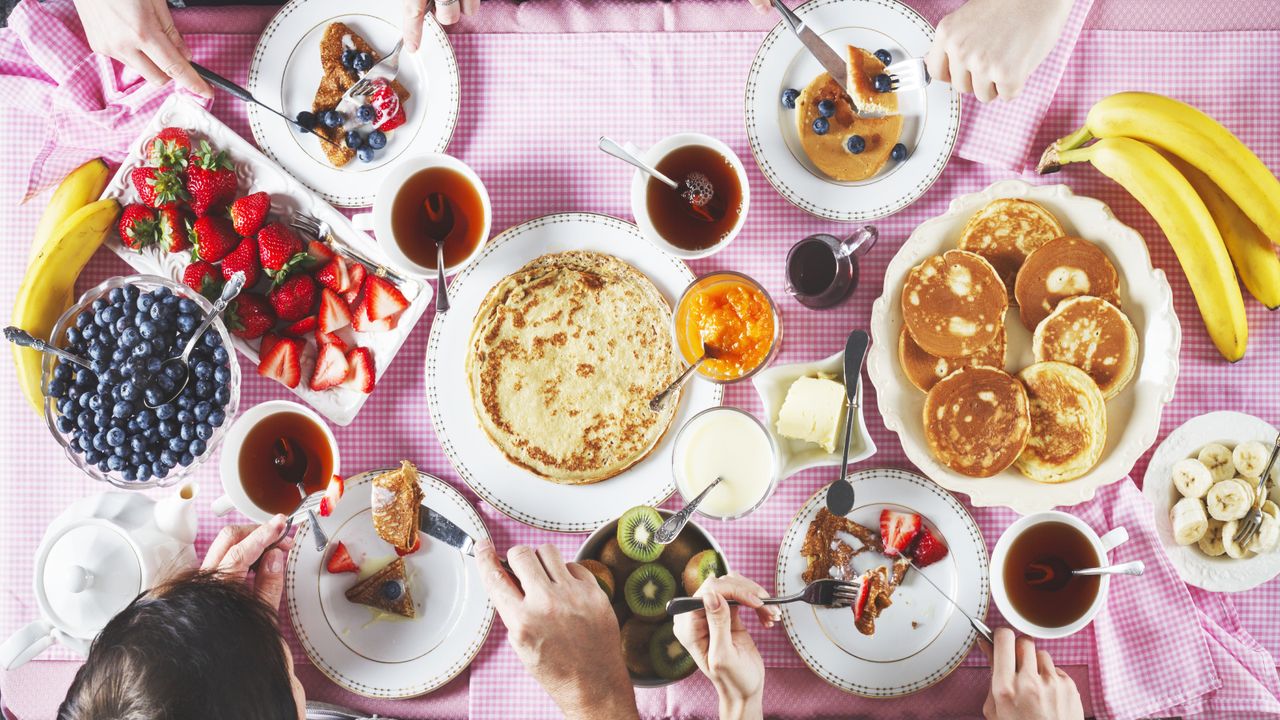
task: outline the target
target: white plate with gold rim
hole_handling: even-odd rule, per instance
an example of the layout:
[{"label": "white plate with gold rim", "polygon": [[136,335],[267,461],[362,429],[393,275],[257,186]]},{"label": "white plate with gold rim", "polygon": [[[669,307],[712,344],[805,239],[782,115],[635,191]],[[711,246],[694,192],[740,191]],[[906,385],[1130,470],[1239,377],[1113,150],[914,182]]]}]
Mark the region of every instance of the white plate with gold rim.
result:
[{"label": "white plate with gold rim", "polygon": [[[872,341],[868,362],[869,375],[877,391],[878,406],[887,428],[897,433],[907,456],[925,475],[949,490],[967,494],[974,506],[1006,506],[1024,515],[1091,500],[1098,487],[1122,479],[1156,439],[1164,406],[1172,399],[1178,374],[1181,331],[1174,309],[1171,290],[1163,272],[1153,266],[1142,235],[1120,222],[1103,202],[1075,194],[1065,185],[1033,186],[1021,181],[1009,180],[996,183],[979,192],[954,198],[947,212],[918,226],[887,266],[883,294],[874,302],[871,319]],[[1092,242],[1107,254],[1120,276],[1121,309],[1133,324],[1139,339],[1138,367],[1129,386],[1107,403],[1107,443],[1099,462],[1083,477],[1053,485],[1034,482],[1012,467],[990,478],[973,478],[956,473],[935,459],[926,442],[922,419],[925,394],[912,385],[899,365],[897,347],[902,326],[901,295],[907,272],[926,258],[954,248],[963,228],[973,213],[996,198],[1024,198],[1042,204],[1060,220],[1068,233]],[[1031,335],[1020,322],[1016,306],[1011,305],[1006,320],[1008,344],[1005,369],[1014,374],[1034,362]]]},{"label": "white plate with gold rim", "polygon": [[[948,548],[947,556],[919,571],[928,575],[928,581],[909,568],[891,603],[877,618],[875,635],[865,636],[856,630],[851,608],[832,609],[800,604],[782,605],[784,627],[799,656],[815,673],[840,690],[868,697],[899,697],[925,689],[949,675],[967,655],[977,636],[967,619],[929,584],[929,579],[948,592],[965,611],[981,619],[986,617],[990,599],[988,552],[980,530],[965,508],[949,493],[916,473],[895,469],[872,469],[849,474],[855,489],[855,506],[848,516],[857,523],[878,531],[880,510],[890,508],[917,513]],[[802,576],[808,563],[800,551],[809,526],[826,501],[825,487],[809,498],[788,527],[779,549],[775,594],[785,595],[801,591],[805,585]],[[888,565],[888,560],[870,550],[854,557],[853,566],[859,573],[875,565]]]},{"label": "white plate with gold rim", "polygon": [[[332,516],[319,520],[331,539],[326,553],[317,552],[307,523],[300,526],[286,565],[286,594],[292,627],[313,665],[340,686],[359,695],[378,698],[405,698],[424,694],[443,686],[468,666],[489,634],[495,611],[481,583],[477,562],[453,547],[422,535],[422,549],[404,558],[416,615],[413,619],[382,614],[373,608],[346,600],[345,591],[358,581],[355,574],[326,572],[327,559],[338,541],[345,545],[365,577],[396,558],[393,547],[380,538],[373,527],[370,500],[371,479],[385,470],[365,472],[347,479],[345,492]],[[424,504],[448,518],[478,541],[490,538],[480,516],[461,494],[440,479],[419,472]]]}]

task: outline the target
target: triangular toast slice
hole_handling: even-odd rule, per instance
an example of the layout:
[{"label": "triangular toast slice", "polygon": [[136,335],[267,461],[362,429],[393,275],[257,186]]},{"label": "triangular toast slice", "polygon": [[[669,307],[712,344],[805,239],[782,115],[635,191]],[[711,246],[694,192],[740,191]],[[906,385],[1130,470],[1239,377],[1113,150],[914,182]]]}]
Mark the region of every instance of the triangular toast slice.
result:
[{"label": "triangular toast slice", "polygon": [[416,613],[408,582],[403,558],[396,559],[350,588],[345,592],[347,600],[408,618],[414,618]]},{"label": "triangular toast slice", "polygon": [[[369,52],[377,62],[381,57],[366,40],[344,23],[334,22],[327,27],[320,42],[320,59],[324,73],[313,100],[312,110],[318,117],[321,112],[336,108],[343,94],[360,78],[356,72],[343,66],[341,60],[344,49],[343,37],[349,37],[352,45],[358,52]],[[346,146],[342,129],[317,125],[316,131],[338,145],[320,144],[330,162],[337,167],[343,166],[355,157],[356,151]],[[392,87],[403,104],[411,94],[399,81],[392,81]]]}]

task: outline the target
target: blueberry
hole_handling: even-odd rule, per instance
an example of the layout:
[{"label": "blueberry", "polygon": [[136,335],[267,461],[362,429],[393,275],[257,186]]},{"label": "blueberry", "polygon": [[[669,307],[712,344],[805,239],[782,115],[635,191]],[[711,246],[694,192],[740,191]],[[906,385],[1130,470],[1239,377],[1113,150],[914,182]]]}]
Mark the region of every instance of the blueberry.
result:
[{"label": "blueberry", "polygon": [[196,420],[189,409],[180,409],[175,419],[180,424],[187,424],[192,423]]},{"label": "blueberry", "polygon": [[107,431],[106,438],[108,444],[113,447],[121,447],[125,440],[125,434],[123,430],[117,427]]},{"label": "blueberry", "polygon": [[138,480],[137,472],[135,468],[126,467],[121,473],[122,479],[129,482],[133,482]]},{"label": "blueberry", "polygon": [[105,410],[99,410],[93,413],[93,420],[95,425],[100,428],[107,428],[110,424],[110,414]]},{"label": "blueberry", "polygon": [[69,415],[63,414],[56,419],[55,424],[60,433],[66,434],[72,432],[75,428],[74,420]]},{"label": "blueberry", "polygon": [[212,382],[205,380],[198,380],[195,384],[195,393],[198,398],[209,398],[213,395],[215,386]]},{"label": "blueberry", "polygon": [[56,377],[50,381],[48,387],[48,394],[49,394],[55,397],[62,397],[70,390],[70,384],[65,380],[61,380],[56,378]]},{"label": "blueberry", "polygon": [[226,414],[222,409],[212,411],[209,418],[209,423],[215,427],[220,427],[225,422]]},{"label": "blueberry", "polygon": [[203,440],[197,437],[190,441],[189,448],[192,455],[197,457],[203,454],[207,447],[207,443]]},{"label": "blueberry", "polygon": [[385,147],[387,140],[385,133],[379,130],[375,130],[369,134],[366,140],[368,146],[376,150]]},{"label": "blueberry", "polygon": [[175,436],[168,439],[167,447],[171,450],[177,453],[184,452],[187,446],[187,441],[178,436]]},{"label": "blueberry", "polygon": [[781,101],[784,108],[790,109],[794,109],[796,101],[800,94],[800,92],[793,88],[787,88],[782,92]]},{"label": "blueberry", "polygon": [[219,364],[214,367],[213,378],[214,382],[220,385],[226,385],[230,380],[231,374],[229,368],[224,364]]},{"label": "blueberry", "polygon": [[178,302],[178,306],[179,312],[186,313],[196,313],[199,311],[199,307],[193,300],[186,298],[181,298]]},{"label": "blueberry", "polygon": [[206,331],[201,340],[204,346],[211,349],[221,346],[221,340],[217,334],[211,329]]},{"label": "blueberry", "polygon": [[154,303],[154,298],[149,294],[143,294],[138,297],[135,305],[139,311],[147,311]]},{"label": "blueberry", "polygon": [[153,375],[160,372],[163,365],[162,360],[158,358],[152,357],[147,360],[144,366],[146,373],[150,375]]},{"label": "blueberry", "polygon": [[180,363],[172,363],[163,366],[163,378],[173,381],[180,380],[183,376],[185,371]]},{"label": "blueberry", "polygon": [[91,340],[97,336],[98,330],[96,326],[92,325],[88,325],[81,329],[82,340],[87,341]]},{"label": "blueberry", "polygon": [[179,424],[173,420],[160,420],[157,431],[160,437],[164,439],[169,439],[177,436],[179,431]]},{"label": "blueberry", "polygon": [[183,466],[188,466],[194,462],[194,456],[189,452],[183,452],[179,459],[179,463]]},{"label": "blueberry", "polygon": [[891,158],[896,161],[904,161],[908,156],[908,151],[905,145],[900,143],[894,145],[891,151]]},{"label": "blueberry", "polygon": [[342,66],[349,69],[352,68],[354,60],[358,51],[353,48],[345,48],[343,51],[340,59]]},{"label": "blueberry", "polygon": [[307,111],[300,111],[295,118],[296,122],[300,127],[300,131],[306,132],[315,129],[317,122],[317,117],[313,112]]},{"label": "blueberry", "polygon": [[171,468],[177,465],[179,455],[166,448],[162,450],[159,455],[159,463],[169,468]]},{"label": "blueberry", "polygon": [[890,76],[884,73],[876,75],[873,79],[873,88],[880,93],[886,93],[892,91],[892,80]]},{"label": "blueberry", "polygon": [[195,425],[196,436],[202,440],[208,441],[212,436],[214,431],[211,425],[206,422],[202,422]]},{"label": "blueberry", "polygon": [[79,344],[82,338],[82,336],[78,328],[74,327],[68,327],[64,336],[68,345],[73,347]]},{"label": "blueberry", "polygon": [[829,122],[826,118],[818,117],[813,120],[812,125],[813,132],[818,135],[825,135],[829,130]]},{"label": "blueberry", "polygon": [[92,443],[92,438],[87,434],[81,434],[78,439],[77,442],[81,449],[87,453],[93,450]]},{"label": "blueberry", "polygon": [[132,403],[125,401],[121,401],[114,404],[112,411],[113,418],[127,418],[133,413],[134,407]]},{"label": "blueberry", "polygon": [[367,52],[361,52],[356,55],[352,64],[352,68],[356,71],[361,73],[366,72],[373,66],[374,62],[372,54]]},{"label": "blueberry", "polygon": [[82,368],[76,371],[75,380],[76,386],[84,388],[94,385],[96,385],[96,377],[91,371]]},{"label": "blueberry", "polygon": [[887,49],[879,49],[874,52],[874,56],[883,64],[887,66],[892,63],[892,55]]},{"label": "blueberry", "polygon": [[195,425],[189,422],[188,423],[184,423],[180,426],[179,437],[184,440],[189,441],[195,439],[196,436],[195,431]]},{"label": "blueberry", "polygon": [[357,150],[357,157],[362,162],[368,163],[373,161],[375,156],[374,148],[367,146],[363,146]]},{"label": "blueberry", "polygon": [[824,118],[830,118],[835,114],[836,108],[835,102],[830,99],[824,99],[818,102],[817,107],[819,114]]},{"label": "blueberry", "polygon": [[196,404],[194,408],[193,413],[197,422],[203,422],[207,421],[208,417],[212,410],[211,404],[205,400]]},{"label": "blueberry", "polygon": [[356,116],[359,121],[366,123],[372,122],[376,116],[376,112],[372,105],[368,104],[364,104],[359,107],[356,112]]},{"label": "blueberry", "polygon": [[132,348],[142,340],[139,330],[133,327],[128,327],[122,330],[120,337],[120,345],[124,348]]},{"label": "blueberry", "polygon": [[87,312],[83,312],[77,316],[75,324],[76,328],[82,329],[92,324],[92,313]]},{"label": "blueberry", "polygon": [[153,354],[154,348],[151,342],[146,340],[140,340],[133,348],[130,355],[135,358],[144,358]]},{"label": "blueberry", "polygon": [[384,598],[394,601],[401,597],[403,593],[403,589],[399,581],[395,580],[387,580],[380,586],[380,591]]},{"label": "blueberry", "polygon": [[353,150],[358,149],[363,144],[364,140],[358,132],[353,130],[346,133],[345,138],[345,143],[347,147]]},{"label": "blueberry", "polygon": [[88,431],[95,426],[92,413],[83,412],[76,417],[76,423],[79,428],[83,430]]},{"label": "blueberry", "polygon": [[127,329],[132,328],[132,317],[123,316],[116,319],[112,324],[111,329],[114,335],[118,337],[120,335]]},{"label": "blueberry", "polygon": [[226,364],[229,358],[227,351],[223,348],[219,346],[213,350],[212,359],[214,362],[222,365]]},{"label": "blueberry", "polygon": [[154,321],[147,319],[137,320],[137,326],[138,332],[142,338],[149,340],[158,336],[158,329]]},{"label": "blueberry", "polygon": [[853,154],[860,154],[865,150],[866,146],[865,139],[859,135],[852,135],[845,141],[846,149]]},{"label": "blueberry", "polygon": [[209,379],[212,377],[214,368],[213,364],[207,361],[202,360],[194,363],[193,369],[195,376],[200,379]]},{"label": "blueberry", "polygon": [[335,110],[327,110],[320,114],[320,121],[326,128],[335,128],[339,126],[343,123],[343,118],[341,114]]},{"label": "blueberry", "polygon": [[177,411],[176,406],[171,403],[168,403],[155,408],[156,417],[161,420],[168,420],[174,418]]},{"label": "blueberry", "polygon": [[115,288],[110,290],[107,297],[108,301],[113,304],[119,304],[124,302],[125,296],[122,288]]},{"label": "blueberry", "polygon": [[158,387],[150,386],[144,390],[144,400],[148,405],[153,406],[159,405],[165,398],[164,394]]},{"label": "blueberry", "polygon": [[177,316],[177,326],[180,332],[184,334],[191,334],[199,324],[199,319],[193,314],[187,313],[183,313]]},{"label": "blueberry", "polygon": [[153,462],[151,465],[152,469],[152,474],[158,478],[164,478],[168,473],[169,469],[160,463]]},{"label": "blueberry", "polygon": [[102,407],[103,397],[95,394],[90,397],[88,407],[91,410],[96,411]]},{"label": "blueberry", "polygon": [[156,421],[156,415],[151,409],[142,409],[136,416],[137,423],[140,430],[145,431],[149,430],[155,427]]}]

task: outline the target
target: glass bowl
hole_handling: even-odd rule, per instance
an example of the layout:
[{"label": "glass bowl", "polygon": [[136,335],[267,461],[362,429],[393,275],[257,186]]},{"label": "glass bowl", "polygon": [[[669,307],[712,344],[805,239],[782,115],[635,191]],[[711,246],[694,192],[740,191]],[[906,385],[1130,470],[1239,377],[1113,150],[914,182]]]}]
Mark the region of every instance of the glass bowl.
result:
[{"label": "glass bowl", "polygon": [[677,351],[686,363],[690,363],[697,359],[697,349],[688,348],[694,351],[688,354],[682,336],[683,325],[682,318],[685,312],[686,303],[697,292],[722,283],[745,284],[757,290],[765,300],[773,321],[773,333],[769,350],[756,366],[744,374],[731,378],[723,378],[705,374],[701,366],[695,373],[698,378],[718,384],[732,384],[749,378],[769,366],[780,348],[782,336],[782,328],[781,317],[772,298],[762,285],[747,275],[733,271],[718,271],[696,278],[683,292],[672,314],[672,331]]},{"label": "glass bowl", "polygon": [[716,413],[735,413],[748,419],[759,428],[768,447],[772,464],[770,479],[762,495],[754,504],[735,514],[721,516],[705,510],[705,502],[694,512],[698,515],[716,520],[725,521],[742,518],[761,506],[771,497],[777,486],[781,477],[778,446],[765,424],[752,414],[739,408],[728,406],[715,406],[704,410],[696,414],[682,426],[676,436],[672,451],[672,474],[676,481],[677,491],[687,505],[694,497],[686,493],[681,479],[684,475],[684,470],[681,466],[682,452],[689,441],[689,431],[695,428],[701,417]]},{"label": "glass bowl", "polygon": [[[45,354],[43,359],[41,387],[44,394],[44,414],[47,426],[72,463],[89,476],[117,487],[132,490],[170,486],[182,480],[214,454],[235,417],[238,408],[241,374],[235,349],[223,320],[219,316],[208,329],[217,333],[228,355],[230,397],[223,409],[226,417],[220,426],[215,427],[203,453],[187,466],[177,465],[163,478],[153,477],[145,481],[127,481],[120,471],[103,471],[95,464],[90,464],[74,445],[73,432],[64,433],[56,426],[59,415],[56,400],[49,392],[49,384],[54,380],[54,370],[62,362],[53,355]],[[66,333],[82,312],[90,311],[94,301],[105,298],[113,289],[133,287],[145,292],[165,287],[179,297],[195,302],[202,312],[202,319],[214,310],[212,303],[186,286],[163,277],[151,275],[132,275],[112,278],[89,290],[57,320],[49,340],[51,344],[64,348]]]}]

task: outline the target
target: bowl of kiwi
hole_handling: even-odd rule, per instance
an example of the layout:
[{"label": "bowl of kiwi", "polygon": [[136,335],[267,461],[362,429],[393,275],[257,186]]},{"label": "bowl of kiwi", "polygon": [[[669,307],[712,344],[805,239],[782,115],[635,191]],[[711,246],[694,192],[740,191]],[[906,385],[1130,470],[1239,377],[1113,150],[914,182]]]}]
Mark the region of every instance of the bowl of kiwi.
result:
[{"label": "bowl of kiwi", "polygon": [[707,578],[725,575],[729,569],[721,548],[709,534],[690,521],[672,543],[663,546],[653,539],[659,527],[672,512],[639,505],[629,510],[618,519],[602,526],[592,533],[580,548],[575,559],[595,575],[601,588],[610,598],[621,629],[622,645],[627,667],[634,685],[641,687],[661,687],[685,678],[697,669],[693,659],[674,636],[672,618],[666,611],[667,602],[675,597],[693,595]]}]

